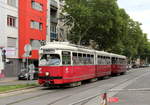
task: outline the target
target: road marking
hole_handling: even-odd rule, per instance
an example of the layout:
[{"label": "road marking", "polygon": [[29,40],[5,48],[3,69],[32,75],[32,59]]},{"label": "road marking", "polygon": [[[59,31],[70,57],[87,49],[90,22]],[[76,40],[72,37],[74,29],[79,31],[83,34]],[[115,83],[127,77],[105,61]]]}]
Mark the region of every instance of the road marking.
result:
[{"label": "road marking", "polygon": [[121,91],[117,91],[113,92],[113,90],[124,90],[122,89],[130,85],[137,80],[147,75],[150,75],[150,73],[144,73],[144,74],[133,79],[120,85],[116,86],[116,87],[109,90],[106,92],[110,92],[112,93],[108,93],[109,97],[112,97],[120,92]]}]

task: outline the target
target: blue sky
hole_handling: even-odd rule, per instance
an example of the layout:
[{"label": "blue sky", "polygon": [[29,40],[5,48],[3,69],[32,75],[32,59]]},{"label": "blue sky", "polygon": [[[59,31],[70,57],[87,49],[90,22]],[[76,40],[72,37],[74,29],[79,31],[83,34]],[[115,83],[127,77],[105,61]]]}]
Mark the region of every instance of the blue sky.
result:
[{"label": "blue sky", "polygon": [[129,15],[133,20],[138,21],[141,23],[142,23],[141,29],[142,27],[143,32],[148,34],[148,39],[150,39],[150,0],[118,0],[118,4],[120,8],[124,8]]}]

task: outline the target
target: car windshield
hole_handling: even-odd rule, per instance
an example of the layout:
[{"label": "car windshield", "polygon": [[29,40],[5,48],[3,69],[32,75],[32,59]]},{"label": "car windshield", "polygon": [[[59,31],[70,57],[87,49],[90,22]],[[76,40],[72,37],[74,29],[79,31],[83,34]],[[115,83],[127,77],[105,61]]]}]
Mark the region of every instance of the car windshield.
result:
[{"label": "car windshield", "polygon": [[60,65],[60,56],[57,54],[45,54],[43,55],[42,55],[40,60],[39,63],[40,66],[47,66]]}]

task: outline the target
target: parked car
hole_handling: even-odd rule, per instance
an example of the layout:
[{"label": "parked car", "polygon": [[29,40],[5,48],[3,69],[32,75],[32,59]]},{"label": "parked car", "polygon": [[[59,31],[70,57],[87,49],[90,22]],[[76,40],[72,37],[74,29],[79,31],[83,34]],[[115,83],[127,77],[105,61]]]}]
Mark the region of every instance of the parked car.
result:
[{"label": "parked car", "polygon": [[132,68],[132,64],[128,64],[127,66],[127,70],[133,69]]},{"label": "parked car", "polygon": [[35,68],[35,70],[33,74],[33,78],[29,78],[31,77],[31,75],[28,71],[27,69],[21,69],[21,71],[18,75],[18,80],[34,80],[38,79],[38,68]]},{"label": "parked car", "polygon": [[21,69],[21,71],[18,75],[18,80],[27,80],[27,77],[29,79],[28,73],[27,69]]}]

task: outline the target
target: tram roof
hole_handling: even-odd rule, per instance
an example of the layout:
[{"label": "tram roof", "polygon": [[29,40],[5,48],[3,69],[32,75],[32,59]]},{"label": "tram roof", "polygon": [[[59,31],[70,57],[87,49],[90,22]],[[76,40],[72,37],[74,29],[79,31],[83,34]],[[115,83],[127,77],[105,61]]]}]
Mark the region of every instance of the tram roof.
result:
[{"label": "tram roof", "polygon": [[68,42],[50,42],[48,43],[44,46],[41,47],[41,49],[51,49],[64,50],[77,51],[90,52],[92,52],[96,51],[87,47],[77,45],[71,44]]},{"label": "tram roof", "polygon": [[106,56],[110,56],[110,53],[102,51],[96,51],[96,53],[102,55]]},{"label": "tram roof", "polygon": [[116,54],[112,53],[111,52],[111,57],[113,57],[124,58],[125,60],[126,56]]},{"label": "tram roof", "polygon": [[50,49],[65,50],[76,51],[81,52],[85,52],[96,53],[101,55],[114,57],[123,58],[127,58],[125,56],[112,53],[105,52],[103,51],[99,51],[86,47],[73,44],[71,44],[68,42],[51,42],[47,43],[44,47],[43,45],[40,49]]}]

